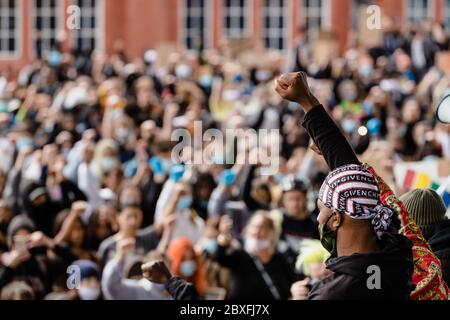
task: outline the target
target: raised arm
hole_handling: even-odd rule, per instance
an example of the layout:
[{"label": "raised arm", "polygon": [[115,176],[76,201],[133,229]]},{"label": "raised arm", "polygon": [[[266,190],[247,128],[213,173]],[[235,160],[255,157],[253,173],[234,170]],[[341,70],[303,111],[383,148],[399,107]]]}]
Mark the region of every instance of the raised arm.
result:
[{"label": "raised arm", "polygon": [[281,76],[276,82],[276,91],[285,99],[300,104],[306,114],[303,125],[324,157],[330,169],[333,170],[341,166],[352,164],[360,164],[359,160],[345,137],[341,132],[339,128],[312,93],[309,87],[306,74],[302,72],[291,73]]}]

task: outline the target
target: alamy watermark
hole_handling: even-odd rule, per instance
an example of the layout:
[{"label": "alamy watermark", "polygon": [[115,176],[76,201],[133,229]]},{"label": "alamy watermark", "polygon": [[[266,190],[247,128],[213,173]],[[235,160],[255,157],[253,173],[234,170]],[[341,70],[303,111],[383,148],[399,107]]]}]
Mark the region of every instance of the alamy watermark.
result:
[{"label": "alamy watermark", "polygon": [[[233,164],[243,165],[247,164],[260,166],[260,175],[272,175],[277,173],[280,162],[281,140],[279,129],[227,129],[223,131],[216,129],[209,129],[203,132],[203,125],[202,121],[194,121],[193,134],[188,129],[178,129],[174,130],[171,136],[171,141],[179,143],[172,149],[171,156],[172,162],[176,164],[199,165],[207,165],[220,164],[235,165]],[[248,150],[256,151],[250,158]],[[217,160],[219,157],[219,164]]]},{"label": "alamy watermark", "polygon": [[80,284],[81,280],[81,272],[80,267],[75,265],[72,265],[68,267],[66,272],[68,276],[67,278],[66,285],[69,290],[79,289]]},{"label": "alamy watermark", "polygon": [[366,283],[368,289],[371,290],[381,290],[381,270],[379,266],[375,265],[371,265],[367,267],[367,271],[365,272],[370,275],[367,280]]},{"label": "alamy watermark", "polygon": [[66,26],[68,30],[80,30],[81,28],[81,9],[79,6],[75,5],[71,5],[67,7],[67,12],[66,10],[67,15]]},{"label": "alamy watermark", "polygon": [[368,30],[381,30],[382,26],[382,15],[381,8],[377,5],[370,5],[369,7],[368,5],[366,12],[367,16],[366,25]]}]

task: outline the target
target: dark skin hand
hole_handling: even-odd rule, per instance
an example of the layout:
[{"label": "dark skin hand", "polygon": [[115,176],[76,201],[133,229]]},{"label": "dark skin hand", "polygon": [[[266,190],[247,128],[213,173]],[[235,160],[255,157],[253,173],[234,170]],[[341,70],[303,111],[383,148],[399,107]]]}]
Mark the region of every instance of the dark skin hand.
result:
[{"label": "dark skin hand", "polygon": [[276,87],[275,89],[279,95],[283,98],[292,102],[295,102],[300,104],[305,112],[309,112],[313,108],[320,105],[319,101],[315,98],[310,89],[308,84],[307,77],[306,73],[302,72],[295,73],[288,73],[283,75],[276,80]]},{"label": "dark skin hand", "polygon": [[141,268],[143,273],[143,277],[150,281],[154,283],[161,284],[167,284],[172,277],[172,275],[167,267],[163,261],[151,261],[151,262],[144,264]]}]

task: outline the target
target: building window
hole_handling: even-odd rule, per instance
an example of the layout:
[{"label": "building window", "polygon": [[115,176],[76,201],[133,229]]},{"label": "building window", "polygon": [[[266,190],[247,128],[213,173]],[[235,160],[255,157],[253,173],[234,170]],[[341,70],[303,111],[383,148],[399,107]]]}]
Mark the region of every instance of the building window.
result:
[{"label": "building window", "polygon": [[302,18],[303,25],[307,28],[309,36],[313,39],[317,36],[318,32],[322,29],[329,29],[331,24],[331,0],[300,0],[302,4],[301,10],[303,19]]},{"label": "building window", "polygon": [[38,56],[40,57],[54,48],[56,43],[57,34],[61,27],[60,22],[62,15],[62,13],[60,5],[61,1],[55,0],[34,0],[33,21],[33,26],[35,46]]},{"label": "building window", "polygon": [[209,34],[208,32],[209,28],[208,17],[211,15],[208,13],[210,1],[206,0],[184,0],[184,14],[183,19],[184,33],[184,37],[183,35],[185,45],[190,49],[201,50],[208,47],[209,39]]},{"label": "building window", "polygon": [[103,0],[75,0],[74,3],[81,9],[80,28],[76,33],[75,44],[76,49],[86,51],[92,51],[98,49],[102,49],[103,30],[102,28],[103,6]]},{"label": "building window", "polygon": [[445,0],[444,7],[444,15],[445,23],[448,29],[449,26],[450,28],[450,0]]},{"label": "building window", "polygon": [[20,7],[21,1],[11,0],[0,0],[0,56],[9,56],[18,54],[19,50],[19,39],[21,39],[19,32],[19,27],[20,23],[19,19],[20,13]]},{"label": "building window", "polygon": [[288,19],[288,15],[289,9],[288,4],[289,0],[264,0],[263,13],[263,35],[267,48],[279,50],[283,50],[287,47]]},{"label": "building window", "polygon": [[367,9],[367,7],[374,4],[374,0],[352,0],[351,5],[352,3],[351,14],[351,26],[353,30],[358,30],[360,26],[361,12],[362,9]]},{"label": "building window", "polygon": [[240,38],[248,36],[249,9],[249,5],[248,0],[224,0],[224,30],[224,36],[228,38]]},{"label": "building window", "polygon": [[407,20],[414,22],[421,22],[426,19],[435,16],[432,14],[433,8],[433,1],[431,0],[407,0],[406,5],[406,14]]}]

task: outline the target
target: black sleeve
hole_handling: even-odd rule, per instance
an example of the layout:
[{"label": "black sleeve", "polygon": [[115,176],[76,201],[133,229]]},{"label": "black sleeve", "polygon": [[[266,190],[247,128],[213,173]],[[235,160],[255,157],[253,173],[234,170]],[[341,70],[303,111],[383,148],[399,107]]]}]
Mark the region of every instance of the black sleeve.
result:
[{"label": "black sleeve", "polygon": [[169,280],[165,287],[170,294],[174,300],[201,300],[201,298],[193,284],[187,282],[178,277],[174,277]]},{"label": "black sleeve", "polygon": [[12,268],[0,265],[0,289],[2,288],[6,285],[12,280],[14,275],[14,271]]},{"label": "black sleeve", "polygon": [[66,243],[61,243],[63,244],[58,244],[54,247],[53,251],[57,256],[63,260],[65,264],[69,265],[75,261],[78,260],[79,257],[72,252],[68,244]]},{"label": "black sleeve", "polygon": [[242,265],[245,260],[245,253],[241,250],[235,249],[230,247],[226,247],[219,245],[216,252],[213,256],[212,259],[222,266],[231,269],[239,269]]},{"label": "black sleeve", "polygon": [[152,225],[154,222],[154,214],[156,210],[156,206],[160,195],[163,188],[164,183],[157,183],[152,180],[147,183],[142,187],[141,186],[141,191],[144,196],[142,204],[143,214],[144,214],[143,225],[145,227]]},{"label": "black sleeve", "polygon": [[358,159],[352,148],[336,124],[321,105],[314,108],[307,113],[303,122],[303,126],[320,150],[328,165],[331,170],[335,169],[342,166],[352,164],[360,164]]}]

